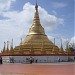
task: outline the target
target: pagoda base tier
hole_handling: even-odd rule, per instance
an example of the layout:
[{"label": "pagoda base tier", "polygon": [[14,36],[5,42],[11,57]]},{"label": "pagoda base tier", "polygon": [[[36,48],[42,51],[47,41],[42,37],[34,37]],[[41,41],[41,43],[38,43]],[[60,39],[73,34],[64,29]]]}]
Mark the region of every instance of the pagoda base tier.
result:
[{"label": "pagoda base tier", "polygon": [[[2,56],[3,62],[4,63],[13,63],[14,60],[14,63],[30,63],[32,59],[32,63],[51,63],[64,62],[71,62],[69,61],[74,62],[75,60],[75,56],[73,55],[21,55],[23,56],[20,55],[16,56],[18,55],[14,56],[16,55],[9,56],[5,55],[7,56]],[[12,60],[13,58],[13,62]]]}]

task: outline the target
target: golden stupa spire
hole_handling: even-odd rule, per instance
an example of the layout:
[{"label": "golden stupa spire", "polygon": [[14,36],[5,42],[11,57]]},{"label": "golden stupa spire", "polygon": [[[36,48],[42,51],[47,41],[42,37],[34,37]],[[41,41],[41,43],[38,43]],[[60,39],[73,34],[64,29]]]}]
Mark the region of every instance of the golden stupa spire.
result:
[{"label": "golden stupa spire", "polygon": [[11,49],[9,50],[13,50],[13,38],[11,44]]},{"label": "golden stupa spire", "polygon": [[55,44],[55,37],[54,39],[54,46]]},{"label": "golden stupa spire", "polygon": [[7,47],[6,52],[8,55],[9,51],[9,41],[7,41]]},{"label": "golden stupa spire", "polygon": [[61,41],[61,48],[63,48],[62,45],[62,38]]},{"label": "golden stupa spire", "polygon": [[62,42],[62,38],[61,40],[61,44],[60,53],[64,53]]},{"label": "golden stupa spire", "polygon": [[7,41],[7,50],[9,50],[9,41]]},{"label": "golden stupa spire", "polygon": [[38,5],[36,0],[35,11],[34,18],[33,25],[39,25],[40,23],[39,15],[38,10]]},{"label": "golden stupa spire", "polygon": [[7,41],[7,47],[5,53],[8,54],[9,54],[9,41]]},{"label": "golden stupa spire", "polygon": [[22,37],[21,40],[19,51],[20,49],[19,53],[23,54],[22,47]]},{"label": "golden stupa spire", "polygon": [[66,50],[66,51],[69,55],[71,52],[70,48],[69,47],[69,41],[67,41]]},{"label": "golden stupa spire", "polygon": [[38,10],[38,7],[37,0],[36,1],[35,9]]},{"label": "golden stupa spire", "polygon": [[66,43],[67,41],[66,48],[66,49],[70,48],[68,46],[69,42],[67,40]]},{"label": "golden stupa spire", "polygon": [[20,40],[20,46],[22,46],[22,37]]},{"label": "golden stupa spire", "polygon": [[4,41],[4,46],[3,50],[5,50],[6,43]]},{"label": "golden stupa spire", "polygon": [[45,35],[44,28],[41,26],[39,16],[38,7],[37,0],[36,2],[35,9],[34,20],[33,18],[33,23],[29,31],[29,34],[41,34]]},{"label": "golden stupa spire", "polygon": [[5,52],[6,48],[6,44],[4,40],[4,47],[2,53]]}]

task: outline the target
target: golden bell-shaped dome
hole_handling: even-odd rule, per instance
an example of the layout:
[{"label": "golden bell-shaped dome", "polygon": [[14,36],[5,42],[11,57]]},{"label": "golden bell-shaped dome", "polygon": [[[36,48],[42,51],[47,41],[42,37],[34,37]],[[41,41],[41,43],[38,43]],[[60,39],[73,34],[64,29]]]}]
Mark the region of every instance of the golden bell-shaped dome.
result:
[{"label": "golden bell-shaped dome", "polygon": [[29,28],[29,33],[25,39],[22,43],[22,45],[25,45],[27,43],[31,43],[35,44],[33,43],[40,44],[40,43],[43,44],[41,43],[48,44],[52,44],[50,45],[54,44],[49,40],[45,34],[45,33],[44,29],[40,23],[39,15],[38,10],[38,6],[36,2],[35,10],[34,19],[33,18],[33,23],[30,29]]},{"label": "golden bell-shaped dome", "polygon": [[30,29],[29,30],[29,35],[32,34],[45,34],[44,29],[41,25],[40,22],[38,10],[38,5],[36,3],[35,9],[35,13],[33,23]]}]

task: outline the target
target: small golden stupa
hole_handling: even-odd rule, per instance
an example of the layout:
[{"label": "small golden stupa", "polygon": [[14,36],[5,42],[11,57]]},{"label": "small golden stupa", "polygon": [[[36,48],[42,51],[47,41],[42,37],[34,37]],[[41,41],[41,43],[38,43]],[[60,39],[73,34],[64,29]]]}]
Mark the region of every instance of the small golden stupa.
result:
[{"label": "small golden stupa", "polygon": [[9,54],[7,53],[12,54],[64,54],[64,50],[63,50],[62,45],[60,50],[55,44],[55,40],[53,44],[52,41],[50,41],[45,33],[44,29],[41,24],[40,22],[38,10],[38,7],[37,2],[35,6],[35,11],[33,23],[30,29],[29,28],[29,33],[23,41],[22,40],[21,38],[21,42],[19,46],[16,46],[14,49],[11,45],[10,51],[9,49],[5,50],[5,46],[4,44],[4,48],[2,52],[4,54]]}]

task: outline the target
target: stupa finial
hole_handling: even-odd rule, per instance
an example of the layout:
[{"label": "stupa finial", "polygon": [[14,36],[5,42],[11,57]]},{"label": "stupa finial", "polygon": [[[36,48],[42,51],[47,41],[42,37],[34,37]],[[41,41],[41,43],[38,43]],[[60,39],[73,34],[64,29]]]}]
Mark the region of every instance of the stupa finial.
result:
[{"label": "stupa finial", "polygon": [[61,49],[62,47],[62,38],[61,40]]},{"label": "stupa finial", "polygon": [[6,44],[4,40],[4,46],[3,50],[5,50],[5,49]]},{"label": "stupa finial", "polygon": [[36,1],[36,3],[35,8],[37,12],[38,8],[37,0]]},{"label": "stupa finial", "polygon": [[35,9],[37,10],[38,8],[37,0],[36,1]]},{"label": "stupa finial", "polygon": [[12,38],[11,46],[11,50],[13,50],[13,40]]},{"label": "stupa finial", "polygon": [[55,36],[54,38],[54,46],[55,44]]},{"label": "stupa finial", "polygon": [[7,41],[7,50],[9,50],[9,41]]}]

